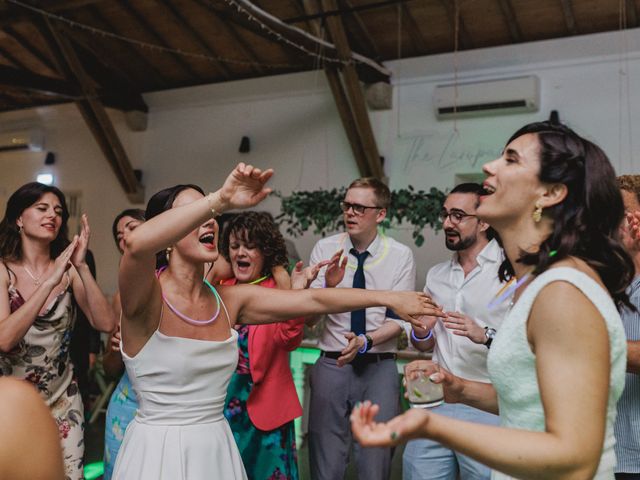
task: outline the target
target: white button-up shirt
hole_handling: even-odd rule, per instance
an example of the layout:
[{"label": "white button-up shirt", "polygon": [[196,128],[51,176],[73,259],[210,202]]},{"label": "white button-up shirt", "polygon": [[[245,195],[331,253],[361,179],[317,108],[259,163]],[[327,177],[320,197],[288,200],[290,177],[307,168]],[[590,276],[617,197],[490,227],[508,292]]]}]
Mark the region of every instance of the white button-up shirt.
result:
[{"label": "white button-up shirt", "polygon": [[[389,237],[379,233],[367,249],[369,254],[364,263],[364,271],[366,290],[384,290],[415,291],[416,266],[412,251],[405,245]],[[322,260],[328,259],[339,250],[343,249],[343,255],[348,256],[348,262],[343,280],[335,288],[352,288],[354,275],[357,267],[357,261],[353,255],[348,252],[354,247],[348,234],[344,233],[319,240],[311,252],[310,265],[315,264]],[[319,341],[319,348],[326,351],[342,351],[347,345],[345,334],[351,331],[351,313],[328,314],[323,333]],[[402,325],[404,322],[386,317],[386,307],[366,308],[366,332],[376,331],[385,321],[396,321]],[[393,338],[370,349],[370,353],[394,352],[397,350],[397,339]],[[324,275],[326,269],[322,269],[316,280],[312,283],[311,288],[322,288],[324,284]]]},{"label": "white button-up shirt", "polygon": [[[505,285],[498,277],[498,270],[505,257],[502,249],[495,240],[491,240],[478,255],[476,268],[465,277],[464,271],[458,261],[458,255],[454,254],[451,260],[435,265],[427,273],[424,291],[447,312],[460,312],[472,318],[482,327],[488,326],[498,330],[509,308],[511,298],[507,299],[501,304],[489,311],[488,305]],[[466,379],[489,383],[489,377],[486,364],[488,350],[486,346],[472,342],[468,337],[455,335],[439,319],[434,328],[436,343],[433,355],[434,360],[452,373]]]}]

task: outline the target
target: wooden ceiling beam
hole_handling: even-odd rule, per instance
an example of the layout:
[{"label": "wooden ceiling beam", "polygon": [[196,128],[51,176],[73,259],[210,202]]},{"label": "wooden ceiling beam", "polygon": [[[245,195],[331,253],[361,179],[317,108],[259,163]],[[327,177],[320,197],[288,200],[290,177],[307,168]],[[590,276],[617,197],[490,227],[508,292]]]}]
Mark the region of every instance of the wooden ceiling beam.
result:
[{"label": "wooden ceiling beam", "polygon": [[[217,28],[224,32],[225,35],[232,38],[235,44],[241,51],[247,60],[252,63],[251,68],[260,75],[265,75],[266,69],[261,64],[257,53],[253,48],[238,32],[232,24],[238,24],[237,15],[230,15],[228,11],[216,8],[207,0],[193,0],[203,8],[209,11],[211,15],[215,18],[217,24]],[[273,40],[267,36],[266,32],[262,31],[259,32],[250,28],[244,21],[242,27],[266,39]]]},{"label": "wooden ceiling beam", "polygon": [[76,87],[67,81],[61,79],[39,75],[26,70],[22,70],[0,64],[0,87],[20,90],[24,90],[43,95],[59,97],[64,97],[72,101],[77,99],[80,93]]},{"label": "wooden ceiling beam", "polygon": [[[191,26],[188,20],[172,2],[172,0],[158,0],[162,5],[171,12],[172,17],[182,30],[186,31],[198,45],[205,54],[211,57],[216,57],[220,55],[213,51],[204,38],[198,31]],[[217,60],[211,60],[211,62],[220,73],[224,79],[228,80],[232,78],[233,74],[225,64]]]},{"label": "wooden ceiling beam", "polygon": [[[151,63],[146,56],[141,53],[136,47],[130,47],[129,50],[136,59],[145,69],[150,71],[153,78],[153,82],[163,88],[169,87],[169,82],[162,72]],[[102,29],[117,34],[121,34],[113,23],[112,23],[102,15],[98,9],[94,7],[90,7],[87,9],[93,20],[95,20],[102,25]]]},{"label": "wooden ceiling beam", "polygon": [[338,68],[333,65],[327,65],[324,70],[344,129],[359,171],[361,176],[372,176],[372,174],[366,160],[366,154],[363,143],[356,126],[357,120],[354,115],[348,96],[341,79]]},{"label": "wooden ceiling beam", "polygon": [[571,0],[559,0],[562,9],[563,15],[568,32],[572,35],[576,35],[579,33],[577,27],[575,17],[573,12],[573,8]]},{"label": "wooden ceiling beam", "polygon": [[353,6],[350,0],[343,0],[344,5],[352,11],[349,14],[354,20],[356,27],[355,31],[351,33],[362,39],[359,43],[363,46],[364,53],[373,58],[378,59],[381,57],[376,42],[363,21],[361,16],[355,11],[353,11]]},{"label": "wooden ceiling beam", "polygon": [[55,58],[57,64],[66,78],[77,82],[82,91],[83,99],[75,102],[79,109],[89,128],[112,168],[122,187],[132,201],[141,201],[140,194],[142,190],[136,178],[128,157],[110,120],[103,106],[98,99],[97,94],[71,43],[64,33],[53,25],[47,18],[43,20],[46,27],[45,38],[51,39],[50,48]]},{"label": "wooden ceiling beam", "polygon": [[510,0],[498,0],[499,5],[505,20],[505,22],[510,33],[511,40],[515,43],[519,43],[523,41],[523,36],[520,28],[516,18],[514,10]]},{"label": "wooden ceiling beam", "polygon": [[401,4],[400,8],[402,9],[402,23],[406,28],[412,41],[415,45],[418,52],[423,55],[429,52],[428,45],[422,33],[421,29],[411,11],[406,4]]},{"label": "wooden ceiling beam", "polygon": [[252,17],[276,34],[281,36],[294,44],[299,45],[312,52],[322,50],[325,61],[342,62],[340,61],[358,62],[358,72],[362,72],[373,81],[389,81],[390,71],[378,62],[360,54],[352,52],[349,48],[350,56],[347,60],[340,60],[337,51],[336,45],[317,37],[302,29],[286,24],[281,20],[267,13],[249,0],[228,0],[230,11],[241,10],[241,15]]},{"label": "wooden ceiling beam", "polygon": [[[368,169],[365,159],[365,152],[361,139],[356,128],[356,118],[354,117],[350,102],[339,73],[337,66],[332,64],[328,64],[324,66],[325,74],[330,88],[344,129],[359,171],[364,176]],[[315,0],[300,0],[305,14],[310,16],[316,13],[320,9]],[[320,20],[316,18],[308,20],[309,31],[322,38],[322,25]]]},{"label": "wooden ceiling beam", "polygon": [[[166,48],[173,48],[164,38],[138,10],[127,0],[118,0],[118,4],[128,13],[132,16],[145,32],[151,36],[154,40],[154,42]],[[172,53],[171,56],[178,65],[191,77],[196,79],[200,79],[200,76],[186,60],[177,54]]]},{"label": "wooden ceiling beam", "polygon": [[29,68],[21,61],[11,53],[7,50],[1,46],[0,47],[0,55],[1,55],[7,59],[11,64],[24,70],[29,70]]},{"label": "wooden ceiling beam", "polygon": [[310,14],[284,19],[283,22],[291,24],[296,23],[307,22],[311,20],[323,19],[332,16],[339,16],[350,13],[353,13],[370,10],[387,7],[395,5],[418,0],[383,0],[377,2],[364,5],[352,6],[345,8],[338,8],[334,10],[327,10]]},{"label": "wooden ceiling beam", "polygon": [[[452,29],[455,36],[456,20],[456,13],[458,14],[458,26],[459,44],[462,49],[473,49],[473,43],[464,23],[460,10],[460,6],[458,6],[458,13],[456,11],[455,0],[440,0],[441,5],[444,7]],[[462,0],[456,0],[459,2]]]},{"label": "wooden ceiling beam", "polygon": [[[344,85],[354,120],[355,128],[363,153],[354,150],[354,156],[363,154],[362,161],[357,161],[362,175],[383,178],[384,174],[379,153],[371,125],[363,92],[358,75],[352,63],[346,63],[341,68],[344,80]],[[344,27],[339,17],[329,17],[326,21],[328,30],[335,45],[339,58],[345,60],[353,58]],[[336,9],[336,0],[322,0],[322,9],[326,11]],[[349,142],[354,144],[355,140]],[[349,134],[350,128],[346,132]]]},{"label": "wooden ceiling beam", "polygon": [[11,26],[7,26],[1,29],[14,39],[20,46],[26,50],[50,71],[55,72],[56,70],[55,66],[47,56],[33,45],[31,41],[21,34]]},{"label": "wooden ceiling beam", "polygon": [[[30,21],[34,12],[14,4],[5,1],[0,3],[0,28],[5,26],[23,21]],[[70,0],[66,1],[57,1],[43,9],[50,13],[58,14],[83,7],[89,6],[98,3],[104,2],[106,0]]]}]

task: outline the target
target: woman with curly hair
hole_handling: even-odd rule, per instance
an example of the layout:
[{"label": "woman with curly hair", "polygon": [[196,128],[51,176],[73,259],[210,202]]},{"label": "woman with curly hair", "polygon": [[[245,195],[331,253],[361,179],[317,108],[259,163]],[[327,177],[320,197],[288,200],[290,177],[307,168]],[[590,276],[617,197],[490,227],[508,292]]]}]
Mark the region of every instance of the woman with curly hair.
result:
[{"label": "woman with curly hair", "polygon": [[69,215],[64,195],[58,188],[34,182],[24,185],[12,194],[8,201],[5,216],[0,225],[0,253],[3,265],[0,270],[0,368],[3,375],[24,379],[32,383],[45,401],[57,423],[63,452],[66,479],[83,479],[84,427],[82,402],[69,356],[69,346],[75,318],[74,298],[93,327],[100,331],[111,332],[115,326],[115,319],[111,309],[90,271],[85,260],[89,239],[89,228],[87,217],[83,215],[81,233],[70,242],[67,237],[67,222]]},{"label": "woman with curly hair", "polygon": [[492,343],[487,362],[492,384],[467,381],[442,370],[432,375],[432,381],[443,384],[446,402],[461,402],[500,415],[501,427],[473,424],[436,415],[425,409],[414,409],[384,424],[373,421],[378,408],[367,402],[352,413],[352,429],[360,444],[367,446],[389,445],[419,437],[430,438],[494,468],[493,478],[613,479],[616,464],[614,431],[616,404],[624,388],[626,361],[626,340],[618,309],[630,304],[625,290],[633,278],[633,263],[618,240],[618,228],[625,212],[613,169],[604,151],[565,126],[543,122],[524,126],[511,137],[499,158],[483,166],[487,177],[477,214],[500,234],[507,259],[500,275],[512,281],[511,293],[515,292],[514,303]]},{"label": "woman with curly hair", "polygon": [[[224,411],[233,433],[249,478],[253,480],[298,480],[298,473],[294,426],[294,419],[302,415],[302,408],[297,396],[289,364],[289,353],[301,344],[305,318],[296,318],[284,322],[258,325],[237,325],[239,354],[238,365],[229,385]],[[288,263],[287,252],[283,238],[269,213],[247,212],[236,216],[226,225],[222,236],[221,253],[231,264],[234,278],[222,283],[226,285],[253,284],[268,288],[278,287],[271,273],[277,266],[285,267]]]}]

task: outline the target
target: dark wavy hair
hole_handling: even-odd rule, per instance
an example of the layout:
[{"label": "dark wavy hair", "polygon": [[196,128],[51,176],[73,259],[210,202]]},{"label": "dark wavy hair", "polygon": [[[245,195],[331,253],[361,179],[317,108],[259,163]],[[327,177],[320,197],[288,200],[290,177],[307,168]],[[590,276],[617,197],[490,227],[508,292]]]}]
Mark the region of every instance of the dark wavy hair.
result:
[{"label": "dark wavy hair", "polygon": [[[540,182],[562,184],[567,186],[567,196],[562,202],[545,210],[545,214],[553,218],[553,229],[551,235],[543,241],[538,252],[522,252],[517,262],[535,266],[534,273],[541,274],[553,264],[569,256],[580,258],[594,268],[619,308],[630,305],[626,290],[634,277],[633,262],[618,239],[618,228],[624,216],[624,206],[614,170],[605,153],[596,145],[581,137],[565,125],[539,122],[527,125],[518,130],[506,144],[525,134],[535,134],[539,143],[540,170],[538,176]],[[507,259],[500,268],[500,279],[505,280],[514,276],[514,269]]]},{"label": "dark wavy hair", "polygon": [[266,275],[270,274],[273,267],[280,266],[288,267],[288,260],[287,251],[284,239],[273,218],[268,212],[245,212],[237,215],[229,220],[225,226],[221,239],[221,253],[230,263],[230,256],[229,252],[230,244],[230,236],[232,232],[236,238],[241,238],[247,243],[255,245],[260,251],[264,258],[263,270],[260,275]]},{"label": "dark wavy hair", "polygon": [[49,193],[56,195],[62,208],[62,223],[57,236],[50,245],[50,258],[55,258],[69,245],[68,232],[68,225],[69,213],[64,194],[55,186],[47,185],[37,182],[31,182],[22,186],[12,194],[7,203],[4,217],[0,223],[0,256],[4,259],[16,261],[22,259],[22,248],[20,234],[16,222],[24,210],[38,202],[44,194]]},{"label": "dark wavy hair", "polygon": [[112,224],[112,231],[113,239],[118,247],[117,232],[117,225],[119,221],[123,218],[127,216],[140,221],[145,222],[145,211],[141,209],[134,208],[132,209],[126,209],[119,213],[115,218]]},{"label": "dark wavy hair", "polygon": [[[176,197],[184,190],[192,189],[204,195],[204,191],[199,186],[192,184],[180,184],[162,190],[153,195],[148,201],[144,217],[148,220],[172,208]],[[165,251],[156,252],[156,268],[160,268],[168,265]]]}]

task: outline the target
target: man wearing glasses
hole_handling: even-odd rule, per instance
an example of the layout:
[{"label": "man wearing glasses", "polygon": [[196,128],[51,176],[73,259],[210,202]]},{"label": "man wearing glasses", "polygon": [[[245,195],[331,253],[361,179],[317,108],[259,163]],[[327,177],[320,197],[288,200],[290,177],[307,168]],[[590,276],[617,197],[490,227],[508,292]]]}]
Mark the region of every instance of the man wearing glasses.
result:
[{"label": "man wearing glasses", "polygon": [[[348,463],[351,444],[350,413],[355,404],[367,399],[380,405],[379,420],[384,421],[396,416],[399,409],[399,379],[395,360],[396,338],[401,331],[403,322],[391,311],[378,307],[364,310],[329,315],[319,342],[321,357],[312,368],[309,419],[309,446],[311,475],[314,480],[342,480]],[[344,257],[338,265],[327,267],[312,284],[312,288],[363,288],[381,290],[415,290],[416,267],[412,252],[408,247],[378,232],[378,226],[385,218],[390,201],[389,188],[376,178],[361,178],[351,183],[341,204],[346,232],[320,240],[311,252],[310,265],[331,257],[340,250]],[[392,450],[379,448],[361,449],[353,445],[359,478],[385,480],[389,478]]]},{"label": "man wearing glasses", "polygon": [[[440,215],[443,222],[446,247],[454,252],[451,260],[436,265],[428,271],[424,290],[444,309],[448,316],[441,321],[432,318],[430,330],[412,330],[410,335],[413,346],[422,351],[433,350],[433,360],[451,373],[466,379],[489,383],[486,360],[491,342],[509,307],[510,297],[501,304],[493,299],[499,297],[504,285],[498,278],[499,268],[504,259],[503,251],[495,239],[489,225],[479,220],[475,213],[483,190],[480,184],[465,183],[455,187],[447,197]],[[403,455],[403,480],[431,479],[435,480],[474,479],[490,479],[490,469],[472,459],[432,441],[419,439],[408,442]],[[446,404],[433,408],[433,412],[462,420],[498,425],[498,416],[461,404]],[[421,360],[409,364],[406,369],[419,368]],[[487,307],[492,303],[497,305],[492,308]]]}]

